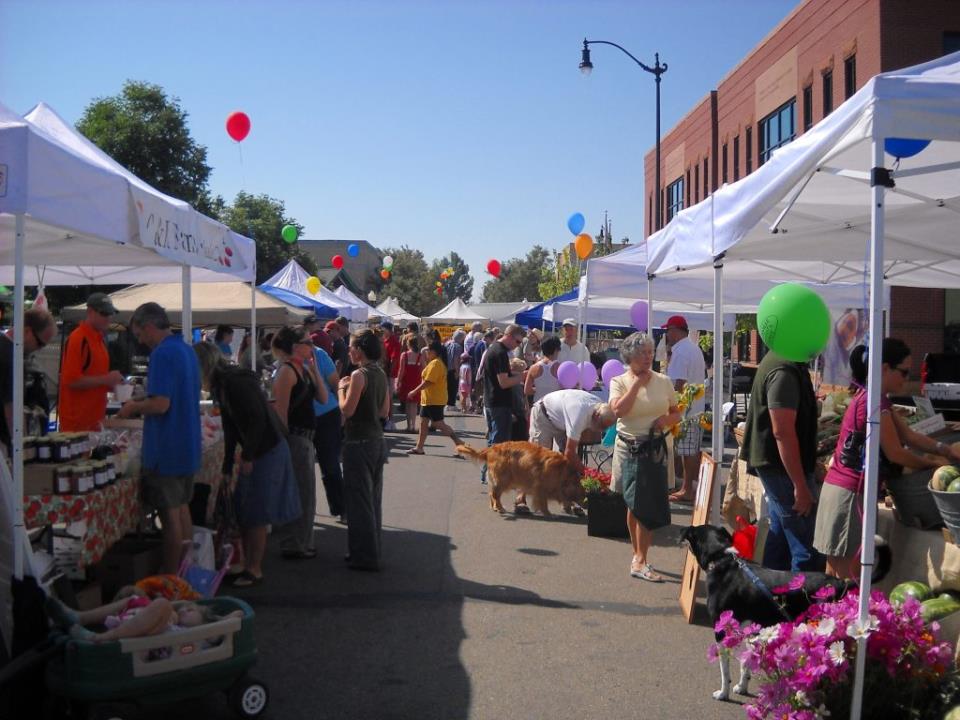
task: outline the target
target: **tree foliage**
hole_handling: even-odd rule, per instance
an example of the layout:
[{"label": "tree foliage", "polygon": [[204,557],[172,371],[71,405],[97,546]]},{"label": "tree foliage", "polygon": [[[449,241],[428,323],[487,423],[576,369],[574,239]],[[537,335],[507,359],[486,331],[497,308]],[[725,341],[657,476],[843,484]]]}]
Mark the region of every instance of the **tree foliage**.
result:
[{"label": "tree foliage", "polygon": [[539,297],[538,285],[541,280],[541,269],[552,260],[550,251],[539,245],[535,245],[524,258],[513,258],[503,262],[499,278],[492,278],[483,285],[481,302],[519,302],[525,299],[534,300]]},{"label": "tree foliage", "polygon": [[79,131],[115,160],[143,180],[164,193],[187,202],[203,213],[211,213],[213,207],[207,184],[212,169],[208,164],[206,147],[194,141],[187,126],[188,114],[181,108],[177,97],[169,97],[159,85],[128,80],[119,95],[96,99],[88,105],[76,127]]},{"label": "tree foliage", "polygon": [[390,279],[382,286],[382,294],[394,297],[404,309],[415,315],[423,316],[431,314],[441,307],[446,301],[436,294],[431,270],[426,261],[422,252],[405,245],[399,248],[388,248],[383,250],[384,255],[392,256],[394,261]]},{"label": "tree foliage", "polygon": [[286,215],[284,203],[265,194],[255,196],[241,191],[232,205],[219,207],[219,219],[236,232],[251,238],[255,241],[257,264],[257,284],[263,282],[282,268],[290,259],[294,259],[312,274],[316,272],[316,265],[312,258],[295,244],[286,244],[281,237],[282,227],[287,224],[295,226],[301,235],[304,227],[293,218]]},{"label": "tree foliage", "polygon": [[538,285],[539,296],[541,300],[547,300],[570,291],[578,285],[581,274],[581,264],[576,255],[571,256],[567,247],[563,252],[552,258],[542,267],[540,281]]},{"label": "tree foliage", "polygon": [[[456,298],[462,299],[465,303],[469,303],[472,297],[474,281],[470,273],[469,267],[465,262],[454,250],[449,255],[436,260],[432,263],[429,282],[436,288],[436,282],[441,282],[442,298],[444,304]],[[440,275],[446,268],[451,268],[454,272],[453,276],[446,279],[441,279]]]}]

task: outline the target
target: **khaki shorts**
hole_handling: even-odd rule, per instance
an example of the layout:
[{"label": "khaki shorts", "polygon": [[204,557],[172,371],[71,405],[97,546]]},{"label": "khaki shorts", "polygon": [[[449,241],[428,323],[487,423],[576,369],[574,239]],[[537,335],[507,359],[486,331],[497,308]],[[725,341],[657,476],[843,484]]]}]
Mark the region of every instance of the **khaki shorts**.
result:
[{"label": "khaki shorts", "polygon": [[192,499],[194,486],[194,475],[176,476],[164,476],[153,473],[145,473],[141,479],[141,495],[146,506],[162,510],[188,505]]},{"label": "khaki shorts", "polygon": [[562,453],[566,451],[566,436],[564,432],[556,428],[549,419],[540,401],[533,405],[530,413],[529,436],[530,442],[549,449],[556,449]]}]

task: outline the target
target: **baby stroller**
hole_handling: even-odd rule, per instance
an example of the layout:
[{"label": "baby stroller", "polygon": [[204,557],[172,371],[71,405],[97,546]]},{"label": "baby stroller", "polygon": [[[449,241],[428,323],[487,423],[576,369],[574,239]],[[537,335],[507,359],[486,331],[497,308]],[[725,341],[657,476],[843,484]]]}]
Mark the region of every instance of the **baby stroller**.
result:
[{"label": "baby stroller", "polygon": [[214,612],[222,616],[239,609],[244,616],[229,618],[191,628],[149,637],[129,638],[100,644],[76,639],[58,632],[56,639],[62,649],[46,666],[47,705],[45,715],[49,718],[84,718],[88,720],[122,720],[141,707],[179,701],[221,691],[225,692],[232,709],[240,718],[257,718],[265,711],[270,696],[264,683],[249,676],[248,671],[258,657],[253,635],[254,612],[248,604],[236,598],[223,597],[212,600],[200,600],[199,604],[212,606]]}]

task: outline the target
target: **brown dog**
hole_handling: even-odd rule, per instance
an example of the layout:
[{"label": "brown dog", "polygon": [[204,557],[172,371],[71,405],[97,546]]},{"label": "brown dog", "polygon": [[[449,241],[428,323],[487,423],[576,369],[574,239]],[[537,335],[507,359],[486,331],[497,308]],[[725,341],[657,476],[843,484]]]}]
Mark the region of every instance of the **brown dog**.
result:
[{"label": "brown dog", "polygon": [[456,450],[464,456],[477,462],[486,462],[488,467],[490,507],[501,514],[505,511],[499,498],[503,492],[512,489],[521,491],[531,496],[533,509],[549,517],[548,500],[553,499],[561,503],[566,513],[574,514],[574,503],[583,504],[587,496],[581,484],[579,471],[560,453],[529,442],[511,441],[497,444],[483,450],[477,450],[468,445],[458,445]]}]

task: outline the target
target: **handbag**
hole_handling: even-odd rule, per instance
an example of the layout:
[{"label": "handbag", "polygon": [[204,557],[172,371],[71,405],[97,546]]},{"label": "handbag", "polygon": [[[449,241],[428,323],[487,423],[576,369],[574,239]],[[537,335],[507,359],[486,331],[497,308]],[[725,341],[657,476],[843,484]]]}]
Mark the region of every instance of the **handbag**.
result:
[{"label": "handbag", "polygon": [[629,454],[627,459],[621,463],[625,477],[634,477],[633,483],[624,483],[624,501],[635,517],[647,530],[654,530],[672,524],[668,493],[667,450],[664,435],[651,429],[647,439],[643,441],[632,441],[618,434],[619,439],[626,444]]}]

